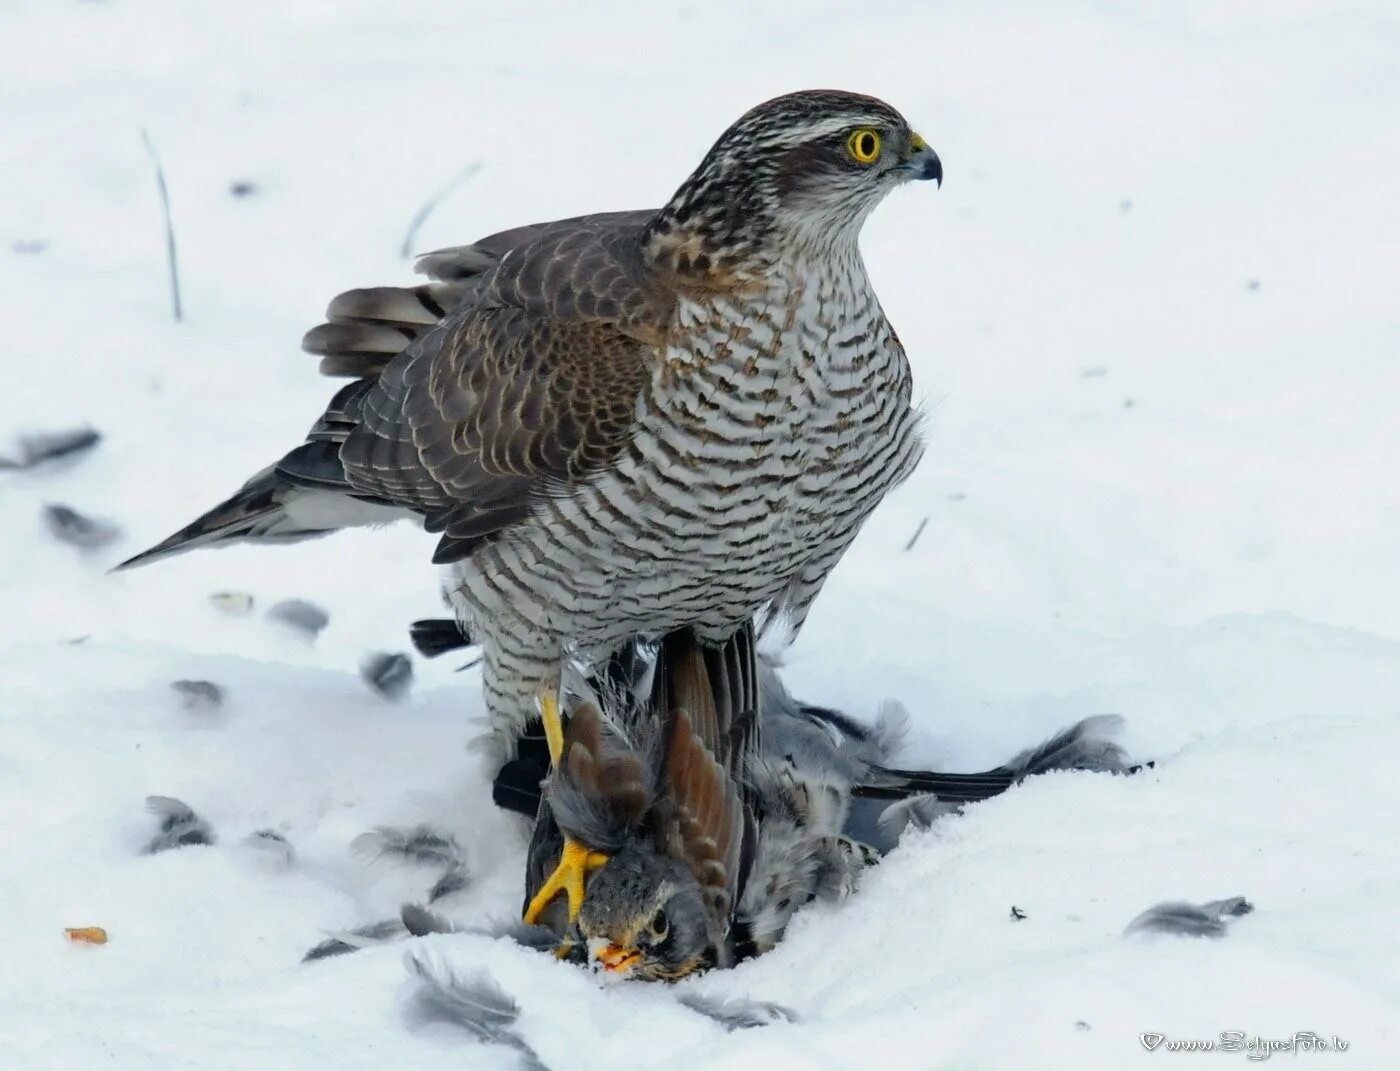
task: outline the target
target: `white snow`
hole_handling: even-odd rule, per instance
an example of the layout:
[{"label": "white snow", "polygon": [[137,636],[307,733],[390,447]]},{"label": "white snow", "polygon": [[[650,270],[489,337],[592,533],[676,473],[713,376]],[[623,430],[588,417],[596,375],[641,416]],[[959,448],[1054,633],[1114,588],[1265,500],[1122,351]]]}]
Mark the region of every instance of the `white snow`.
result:
[{"label": "white snow", "polygon": [[[1400,592],[1395,561],[1400,508],[1400,201],[1400,17],[1391,3],[1037,4],[589,4],[58,2],[0,6],[0,356],[4,389],[0,437],[91,422],[105,438],[89,456],[0,477],[0,1070],[514,1067],[514,1052],[404,1021],[403,944],[301,966],[299,956],[324,935],[389,915],[433,876],[363,860],[349,844],[372,825],[437,822],[467,846],[475,882],[452,913],[475,923],[519,910],[522,826],[492,808],[480,760],[465,748],[481,712],[477,672],[417,661],[415,691],[399,705],[373,696],[354,671],[366,650],[406,650],[408,622],[439,611],[429,538],[405,526],[289,547],[204,552],[113,578],[104,569],[183,525],[297,441],[333,389],[296,344],[338,290],[409,278],[396,248],[421,201],[473,160],[482,168],[429,217],[415,244],[429,250],[524,221],[661,203],[730,120],[756,101],[793,88],[827,84],[878,93],[903,110],[943,157],[947,183],[895,195],[868,225],[866,259],[928,399],[929,450],[916,475],[884,504],[836,572],[786,663],[794,692],[868,717],[890,696],[914,712],[909,762],[979,769],[1088,713],[1125,714],[1129,751],[1158,765],[1139,777],[1049,775],[907,840],[844,905],[807,908],[775,953],[684,988],[789,1005],[803,1021],[727,1035],[660,987],[612,986],[503,941],[447,935],[417,945],[462,972],[484,967],[521,1004],[520,1032],[551,1068],[1123,1068],[1139,1060],[1192,1068],[1210,1058],[1144,1050],[1137,1035],[1340,1035],[1350,1051],[1278,1057],[1310,1066],[1381,1070],[1400,1060]],[[1220,941],[1121,938],[1123,926],[1154,901],[1238,895],[1258,906]],[[212,823],[220,842],[146,857],[148,794],[183,798]],[[173,199],[187,322],[170,322],[160,213],[141,127],[162,155]],[[118,521],[127,535],[115,548],[85,553],[50,539],[39,514],[47,501]],[[313,646],[261,617],[289,596],[320,602],[332,621]],[[217,713],[184,711],[169,681],[213,679],[229,696]],[[295,846],[290,869],[269,868],[241,839],[271,826]],[[253,593],[254,612],[230,617],[207,602],[220,589]],[[105,926],[106,947],[68,944],[64,926]]]}]

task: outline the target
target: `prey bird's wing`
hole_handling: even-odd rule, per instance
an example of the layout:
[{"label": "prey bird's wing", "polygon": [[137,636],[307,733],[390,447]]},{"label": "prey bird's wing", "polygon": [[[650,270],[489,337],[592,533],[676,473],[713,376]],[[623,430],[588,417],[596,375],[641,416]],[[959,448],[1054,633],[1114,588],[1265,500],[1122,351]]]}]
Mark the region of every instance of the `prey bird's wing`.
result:
[{"label": "prey bird's wing", "polygon": [[647,757],[611,731],[596,705],[584,702],[573,711],[565,728],[563,757],[560,765],[552,770],[543,788],[547,806],[560,830],[591,849],[609,853],[617,852],[642,820],[654,797],[654,776]]},{"label": "prey bird's wing", "polygon": [[746,625],[735,638],[719,649],[705,649],[688,630],[670,635],[662,643],[656,686],[655,709],[670,720],[664,767],[664,806],[658,834],[662,849],[684,862],[704,890],[714,917],[727,925],[742,886],[753,830],[742,774],[743,763],[758,739],[757,707],[741,708],[741,704],[756,703],[757,689],[751,625]]},{"label": "prey bird's wing", "polygon": [[749,763],[758,753],[761,741],[759,672],[753,623],[750,619],[726,642],[715,647],[699,643],[687,629],[672,633],[663,639],[657,665],[663,670],[655,676],[653,710],[664,711],[683,709],[689,712],[701,742],[720,762],[732,780],[743,784]]}]

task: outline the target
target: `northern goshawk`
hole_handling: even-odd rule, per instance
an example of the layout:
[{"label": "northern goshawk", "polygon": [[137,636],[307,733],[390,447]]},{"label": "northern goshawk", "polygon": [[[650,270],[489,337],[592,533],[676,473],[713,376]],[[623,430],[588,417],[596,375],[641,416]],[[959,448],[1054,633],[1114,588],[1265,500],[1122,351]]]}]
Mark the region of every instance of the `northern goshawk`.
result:
[{"label": "northern goshawk", "polygon": [[417,266],[435,281],[412,289],[374,288],[341,294],[305,342],[328,374],[351,376],[300,446],[249,480],[237,494],[126,566],[194,547],[239,540],[288,541],[413,515],[440,538],[434,560],[452,565],[448,594],[464,629],[483,649],[486,698],[494,730],[507,745],[534,714],[537,694],[558,676],[562,650],[600,658],[631,637],[689,626],[706,642],[720,642],[756,615],[798,629],[828,574],[885,493],[911,471],[922,450],[907,358],[873,291],[857,245],[863,221],[890,190],[911,179],[942,179],[940,159],[892,107],[868,95],[809,90],[775,98],[749,111],[725,132],[663,209],[595,215],[522,227],[424,257]]}]

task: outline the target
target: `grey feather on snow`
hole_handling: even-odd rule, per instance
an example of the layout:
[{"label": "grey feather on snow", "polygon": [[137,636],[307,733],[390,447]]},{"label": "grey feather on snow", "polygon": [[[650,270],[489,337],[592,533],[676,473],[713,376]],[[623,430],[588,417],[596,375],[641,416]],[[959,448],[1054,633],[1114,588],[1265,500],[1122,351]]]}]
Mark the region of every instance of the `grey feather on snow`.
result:
[{"label": "grey feather on snow", "polygon": [[1252,912],[1254,907],[1245,897],[1238,896],[1199,904],[1182,901],[1159,903],[1147,909],[1131,921],[1124,931],[1125,936],[1141,933],[1158,933],[1182,936],[1222,937],[1227,931],[1226,922]]},{"label": "grey feather on snow", "polygon": [[360,666],[360,675],[370,687],[384,697],[393,700],[402,699],[407,693],[413,680],[413,667],[407,656],[399,653],[372,652],[363,659]]},{"label": "grey feather on snow", "polygon": [[314,639],[329,623],[330,616],[323,608],[303,599],[288,599],[277,603],[267,610],[266,616],[271,620],[302,632]]},{"label": "grey feather on snow", "polygon": [[171,687],[181,698],[183,709],[192,712],[217,710],[222,704],[225,692],[218,684],[205,680],[182,679],[171,682]]},{"label": "grey feather on snow", "polygon": [[431,934],[446,934],[459,932],[457,925],[445,916],[422,904],[406,903],[401,908],[400,918],[409,936],[419,937]]},{"label": "grey feather on snow", "polygon": [[702,994],[691,993],[678,998],[681,1004],[702,1015],[715,1021],[730,1031],[760,1027],[782,1022],[796,1022],[800,1019],[794,1011],[776,1003],[739,998],[708,997]]},{"label": "grey feather on snow", "polygon": [[408,931],[399,918],[381,920],[350,930],[333,934],[306,952],[302,959],[304,963],[351,953],[367,947],[389,943],[407,935]]},{"label": "grey feather on snow", "polygon": [[447,964],[430,962],[425,956],[410,954],[405,957],[406,968],[420,982],[410,1001],[407,1011],[410,1021],[416,1024],[445,1023],[463,1030],[483,1042],[512,1048],[519,1054],[522,1066],[530,1071],[548,1071],[534,1051],[513,1028],[519,1017],[519,1006],[485,971],[478,971],[468,976],[459,976]]},{"label": "grey feather on snow", "polygon": [[1081,770],[1099,772],[1121,773],[1127,770],[1129,762],[1125,752],[1111,737],[1120,732],[1125,721],[1120,715],[1104,714],[1086,718],[1053,736],[1041,744],[1020,753],[1005,764],[1008,771],[1022,777],[1058,770]]},{"label": "grey feather on snow", "polygon": [[158,832],[147,844],[144,850],[146,854],[153,854],[185,846],[212,845],[215,841],[215,835],[209,824],[181,800],[164,796],[148,796],[146,802],[148,811],[159,818]]},{"label": "grey feather on snow", "polygon": [[20,436],[18,440],[18,456],[14,458],[0,456],[0,469],[19,469],[30,468],[49,460],[54,460],[84,452],[97,445],[102,436],[93,428],[80,428],[51,432],[40,432]]},{"label": "grey feather on snow", "polygon": [[251,850],[268,865],[275,869],[282,870],[291,866],[296,857],[294,848],[284,835],[272,829],[261,829],[249,834],[242,842],[245,847]]},{"label": "grey feather on snow", "polygon": [[451,895],[464,890],[470,886],[470,875],[464,864],[459,862],[453,864],[442,874],[428,891],[427,898],[429,903],[435,903]]},{"label": "grey feather on snow", "polygon": [[113,522],[87,516],[66,505],[53,503],[44,505],[44,517],[51,534],[61,541],[85,550],[101,548],[116,541],[122,532]]},{"label": "grey feather on snow", "polygon": [[[352,850],[375,861],[385,859],[444,868],[428,892],[426,901],[431,904],[468,887],[470,878],[461,847],[454,837],[427,824],[409,827],[377,827],[358,836],[352,843]],[[404,905],[399,918],[382,920],[342,933],[333,934],[305,954],[304,962],[350,953],[365,947],[429,933],[459,932],[457,925],[425,905],[410,903]]]},{"label": "grey feather on snow", "polygon": [[462,850],[453,836],[425,823],[410,827],[379,826],[356,837],[352,843],[352,850],[373,860],[390,859],[417,864],[441,866],[451,869],[466,869]]}]

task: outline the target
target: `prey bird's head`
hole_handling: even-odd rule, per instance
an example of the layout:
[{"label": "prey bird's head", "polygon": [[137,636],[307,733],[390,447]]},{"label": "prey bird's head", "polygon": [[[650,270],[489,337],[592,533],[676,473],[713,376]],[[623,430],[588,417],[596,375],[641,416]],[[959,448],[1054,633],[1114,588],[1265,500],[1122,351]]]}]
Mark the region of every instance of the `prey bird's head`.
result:
[{"label": "prey bird's head", "polygon": [[590,961],[608,973],[650,981],[674,981],[709,965],[717,937],[710,931],[713,924],[700,885],[683,864],[644,845],[628,844],[593,875],[576,925],[587,944]]},{"label": "prey bird's head", "polygon": [[793,93],[762,103],[741,117],[718,140],[695,171],[647,228],[646,251],[659,264],[683,276],[723,278],[763,267],[794,251],[818,254],[853,244],[866,217],[891,189],[910,180],[933,179],[941,185],[942,169],[938,156],[895,109],[875,98],[842,91],[819,90]]}]

